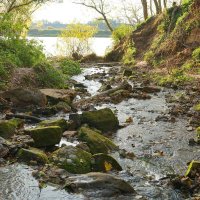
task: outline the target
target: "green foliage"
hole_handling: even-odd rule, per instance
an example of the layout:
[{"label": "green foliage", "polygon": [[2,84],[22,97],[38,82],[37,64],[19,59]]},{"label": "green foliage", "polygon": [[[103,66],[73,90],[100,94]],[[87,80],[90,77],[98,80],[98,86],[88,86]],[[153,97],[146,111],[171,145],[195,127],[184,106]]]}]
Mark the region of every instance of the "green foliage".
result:
[{"label": "green foliage", "polygon": [[136,49],[133,44],[132,44],[129,42],[128,46],[127,46],[124,54],[122,60],[125,65],[133,65],[135,64],[135,60],[134,58],[136,53]]},{"label": "green foliage", "polygon": [[65,81],[67,78],[61,71],[55,68],[51,65],[48,63],[44,63],[39,65],[38,65],[34,67],[35,73],[36,71],[37,80],[42,87],[59,88],[65,88],[67,87],[65,83]]},{"label": "green foliage", "polygon": [[61,68],[62,73],[67,75],[70,76],[77,75],[81,73],[81,70],[79,62],[74,61],[72,60],[66,59],[62,61],[60,66]]},{"label": "green foliage", "polygon": [[45,56],[42,51],[42,47],[39,45],[33,40],[29,41],[25,39],[8,39],[2,40],[4,39],[0,40],[0,55],[1,61],[5,64],[11,64],[12,66],[21,67],[32,67],[44,61],[45,60]]},{"label": "green foliage", "polygon": [[77,60],[81,59],[82,56],[87,54],[91,52],[90,47],[89,39],[93,37],[96,33],[97,32],[97,28],[93,26],[76,23],[78,24],[71,24],[67,25],[66,29],[63,30],[60,35],[60,43],[58,43],[58,46],[62,52],[63,53],[64,52],[66,56],[75,59],[73,60]]},{"label": "green foliage", "polygon": [[123,24],[119,26],[112,32],[112,39],[114,40],[115,44],[119,43],[124,37],[129,36],[132,32],[134,28],[132,28],[134,27],[129,25]]},{"label": "green foliage", "polygon": [[183,85],[183,84],[191,81],[193,79],[189,77],[188,77],[184,70],[180,69],[175,69],[173,70],[172,70],[171,74],[170,74],[166,76],[156,76],[155,79],[158,83],[158,84],[162,86],[173,85]]},{"label": "green foliage", "polygon": [[147,51],[144,56],[144,60],[151,64],[154,59],[154,54],[152,50],[148,51]]},{"label": "green foliage", "polygon": [[192,58],[197,62],[200,62],[200,47],[199,47],[195,49],[192,54]]}]

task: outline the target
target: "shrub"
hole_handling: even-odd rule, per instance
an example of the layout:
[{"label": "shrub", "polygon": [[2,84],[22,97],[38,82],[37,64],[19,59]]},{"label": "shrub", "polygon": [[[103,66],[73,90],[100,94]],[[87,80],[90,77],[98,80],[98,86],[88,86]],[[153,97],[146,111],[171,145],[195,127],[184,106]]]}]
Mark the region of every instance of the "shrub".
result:
[{"label": "shrub", "polygon": [[131,65],[135,64],[135,59],[134,59],[136,52],[136,48],[135,48],[133,43],[132,45],[129,41],[128,44],[126,47],[125,52],[123,56],[122,60],[125,65]]},{"label": "shrub", "polygon": [[34,69],[36,73],[38,83],[43,87],[58,88],[65,88],[67,87],[65,83],[65,81],[67,78],[61,71],[55,68],[51,65],[48,63],[44,63],[39,65],[38,65],[34,67]]},{"label": "shrub", "polygon": [[192,54],[192,57],[195,61],[200,62],[200,47],[199,47],[195,49]]},{"label": "shrub", "polygon": [[60,66],[61,68],[61,72],[62,70],[63,74],[65,74],[69,76],[77,75],[81,73],[81,71],[80,64],[78,62],[70,60],[65,60],[63,61],[62,61]]},{"label": "shrub", "polygon": [[166,76],[158,76],[155,78],[159,85],[163,86],[172,85],[183,85],[183,84],[188,82],[192,80],[192,78],[188,77],[184,71],[185,70],[179,69],[175,69],[171,71],[173,72],[172,73]]},{"label": "shrub", "polygon": [[3,40],[4,39],[0,40],[0,58],[6,62],[7,62],[17,67],[32,67],[40,63],[45,61],[45,56],[43,52],[42,53],[42,48],[37,42],[33,40],[29,41],[25,39],[13,39]]},{"label": "shrub", "polygon": [[65,53],[67,57],[73,58],[75,60],[79,60],[81,59],[83,55],[88,55],[86,54],[91,53],[90,44],[90,38],[92,38],[95,34],[97,32],[97,28],[93,26],[76,23],[78,24],[70,24],[61,32],[60,37],[60,42],[58,42],[58,46],[62,52],[63,53],[64,52]]},{"label": "shrub", "polygon": [[124,24],[123,24],[119,26],[112,32],[112,39],[113,39],[115,44],[119,43],[124,37],[128,36],[132,33],[133,29],[133,26],[128,25]]}]

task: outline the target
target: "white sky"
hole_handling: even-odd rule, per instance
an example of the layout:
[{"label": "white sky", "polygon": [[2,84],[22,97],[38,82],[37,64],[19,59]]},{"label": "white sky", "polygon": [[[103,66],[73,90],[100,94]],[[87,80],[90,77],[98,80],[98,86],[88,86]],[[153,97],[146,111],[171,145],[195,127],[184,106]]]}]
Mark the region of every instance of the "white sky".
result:
[{"label": "white sky", "polygon": [[[89,10],[83,6],[79,5],[73,3],[73,0],[62,0],[65,2],[61,3],[49,3],[44,5],[38,10],[33,14],[33,21],[47,20],[50,21],[58,21],[66,23],[69,23],[75,21],[84,23],[94,19],[94,18],[98,17],[98,14],[97,13],[92,11],[92,9]],[[118,1],[120,0],[112,0],[114,5],[115,5],[120,2]],[[140,0],[131,0],[134,1],[138,6],[138,2],[140,2]],[[115,9],[114,7],[113,5],[113,9]],[[111,0],[107,0],[109,1]]]},{"label": "white sky", "polygon": [[[93,10],[80,5],[74,4],[73,2],[78,0],[63,0],[63,3],[48,3],[44,5],[33,14],[33,21],[37,21],[46,20],[53,22],[54,21],[59,21],[65,23],[70,23],[74,21],[80,22],[83,23],[90,21],[100,16],[94,11]],[[107,0],[111,5],[112,12],[111,16],[114,18],[115,16],[119,15],[120,11],[120,5],[122,5],[123,4],[119,2],[130,2],[135,6],[141,6],[141,0]],[[169,0],[171,6],[171,1],[175,1],[179,2],[181,0]],[[127,4],[125,5],[131,5],[129,4],[125,3]],[[149,0],[148,0],[148,4],[149,2]],[[118,14],[115,13],[117,12]]]}]

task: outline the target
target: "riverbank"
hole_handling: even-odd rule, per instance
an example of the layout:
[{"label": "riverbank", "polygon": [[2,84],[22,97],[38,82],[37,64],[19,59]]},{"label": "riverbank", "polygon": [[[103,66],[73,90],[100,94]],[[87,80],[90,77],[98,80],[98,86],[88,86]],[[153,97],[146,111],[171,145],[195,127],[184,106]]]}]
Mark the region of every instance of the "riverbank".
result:
[{"label": "riverbank", "polygon": [[[7,140],[12,143],[0,142],[5,153],[1,155],[1,171],[5,174],[1,184],[3,195],[7,199],[8,195],[22,197],[28,199],[44,199],[54,195],[61,199],[82,199],[86,197],[98,199],[110,198],[117,199],[165,199],[169,198],[179,200],[189,198],[189,194],[184,194],[171,185],[173,178],[178,174],[183,175],[187,169],[187,163],[194,159],[198,160],[198,142],[195,137],[195,129],[200,125],[191,123],[199,120],[199,112],[193,109],[198,100],[199,90],[190,86],[183,88],[170,89],[157,87],[149,77],[145,68],[131,68],[125,69],[116,63],[108,65],[101,64],[88,67],[86,63],[81,74],[73,77],[70,81],[72,90],[42,90],[32,93],[28,90],[23,93],[36,96],[38,92],[42,92],[35,102],[33,96],[28,100],[24,94],[17,105],[17,98],[21,95],[13,96],[12,92],[0,96],[6,101],[1,101],[1,112],[3,121],[14,116],[24,118],[23,123],[19,123],[15,130]],[[38,146],[29,129],[37,127],[42,129],[43,125],[37,121],[52,120],[42,123],[49,128],[61,127],[62,138],[58,133],[60,140],[57,147],[39,147],[45,154],[41,157],[25,159],[17,153],[20,149],[31,151],[32,146]],[[116,115],[118,119],[114,124],[110,117],[111,112],[102,112],[104,123],[84,117],[83,113],[93,113],[105,108],[110,109]],[[58,150],[67,149],[65,156],[70,167],[72,163],[74,167],[60,170],[64,167],[51,157]],[[103,145],[103,149],[94,149],[90,142],[79,134],[90,134],[101,135],[96,141],[92,140],[92,144],[97,142],[99,147]],[[108,157],[102,157],[104,165],[98,164],[101,169],[94,170],[94,165],[96,161],[95,153],[106,153]],[[90,175],[86,173],[93,171],[105,172],[101,176],[102,182],[97,182],[97,174],[92,175],[94,183],[90,184]],[[74,163],[75,156],[67,156],[67,152],[73,152],[77,147],[83,154]],[[85,170],[86,175],[78,176],[79,182],[74,175],[78,172],[73,170],[79,165],[81,161],[81,170]],[[120,179],[112,179],[108,188],[101,188],[110,174]],[[93,157],[92,168],[87,168],[85,155]],[[3,188],[8,186],[9,182],[4,180],[9,180],[17,184],[18,188],[13,189],[13,184],[9,185],[10,195]],[[67,189],[54,191],[50,185],[53,183]],[[112,141],[112,145],[105,151],[106,140]],[[21,160],[29,165],[28,170],[21,164]],[[25,183],[23,178],[18,178],[22,172],[27,179]],[[87,187],[80,182],[80,177],[87,183]],[[117,188],[123,183],[124,190],[112,188]],[[43,164],[44,157],[51,162]],[[31,173],[38,180],[39,184],[31,177]],[[82,128],[86,122],[90,128]],[[102,136],[108,138],[102,143]],[[113,144],[118,145],[117,149],[113,148]],[[28,185],[24,193],[24,184]],[[54,120],[63,119],[59,123]],[[22,107],[21,103],[27,103]],[[109,129],[113,123],[113,129]],[[108,122],[105,121],[109,115]],[[127,184],[121,182],[123,179]],[[107,122],[110,126],[105,126]],[[102,131],[97,131],[94,127]],[[48,142],[47,138],[43,142]],[[73,188],[71,184],[76,184]],[[77,187],[82,188],[77,191]],[[135,192],[130,188],[134,188]]]}]

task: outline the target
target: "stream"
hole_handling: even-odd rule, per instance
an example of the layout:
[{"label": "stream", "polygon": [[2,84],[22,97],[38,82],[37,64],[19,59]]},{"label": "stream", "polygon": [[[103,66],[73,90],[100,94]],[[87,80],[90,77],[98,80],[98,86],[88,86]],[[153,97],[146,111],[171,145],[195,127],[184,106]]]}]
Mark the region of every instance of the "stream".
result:
[{"label": "stream", "polygon": [[[194,131],[187,131],[187,121],[182,118],[176,118],[175,122],[160,120],[155,120],[164,116],[169,116],[169,108],[164,96],[175,92],[173,90],[163,89],[159,93],[151,95],[151,99],[145,100],[139,100],[132,98],[115,105],[110,103],[100,105],[94,108],[98,109],[107,107],[112,109],[117,115],[121,125],[127,125],[120,129],[112,135],[112,140],[122,149],[124,149],[128,152],[133,152],[137,156],[133,159],[121,158],[117,152],[111,155],[121,164],[123,171],[116,175],[129,182],[134,188],[138,194],[137,198],[133,198],[129,197],[128,199],[138,199],[142,198],[151,200],[178,200],[185,199],[179,191],[175,190],[170,186],[158,180],[169,174],[184,174],[187,167],[187,163],[193,159],[200,159],[198,146],[188,146],[188,140],[194,137]],[[31,173],[32,169],[26,165],[20,164],[14,164],[0,168],[0,200],[57,200],[74,200],[85,199],[83,195],[70,194],[65,191],[57,189],[54,185],[50,185],[40,191],[38,186],[38,182],[32,177]],[[84,68],[82,74],[73,77],[74,80],[84,85],[92,96],[96,94],[102,85],[100,79],[86,80],[84,76],[99,73],[107,73],[101,78],[105,79],[109,78],[108,72],[110,68],[105,66],[101,67],[94,66],[89,68]],[[65,114],[60,114],[55,117],[64,117],[66,120],[69,116]],[[134,121],[127,124],[125,122],[130,116]],[[125,199],[124,197],[116,197],[112,199],[119,200]],[[71,144],[63,139],[61,143]]]}]

